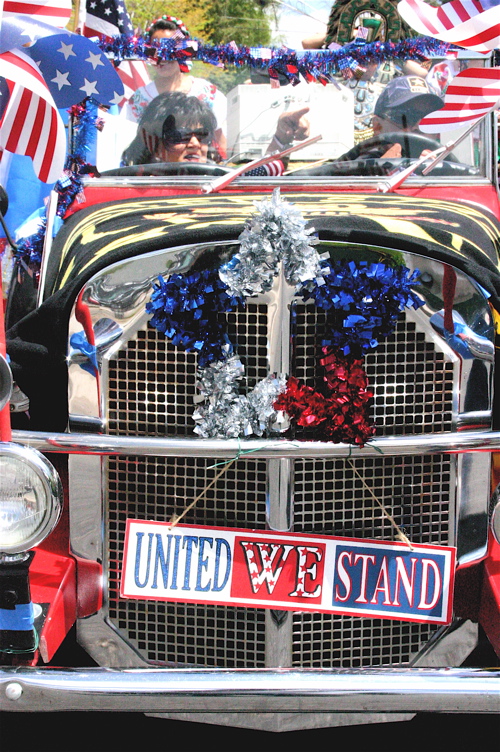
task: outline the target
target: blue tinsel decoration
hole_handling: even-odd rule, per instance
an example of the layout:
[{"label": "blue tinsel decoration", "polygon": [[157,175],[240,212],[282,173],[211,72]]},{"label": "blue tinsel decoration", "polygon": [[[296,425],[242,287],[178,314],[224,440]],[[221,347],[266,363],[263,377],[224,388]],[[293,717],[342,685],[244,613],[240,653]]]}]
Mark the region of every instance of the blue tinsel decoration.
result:
[{"label": "blue tinsel decoration", "polygon": [[390,335],[395,328],[399,314],[406,307],[418,308],[424,303],[410,287],[418,282],[419,273],[416,269],[412,274],[408,268],[402,266],[392,267],[382,263],[345,261],[327,264],[331,269],[324,274],[324,285],[316,285],[311,289],[303,288],[301,292],[304,300],[313,299],[318,307],[327,311],[327,326],[330,332],[322,342],[322,346],[332,346],[341,350],[344,355],[353,354],[362,354],[377,347],[379,340]]},{"label": "blue tinsel decoration", "polygon": [[189,352],[198,352],[198,365],[203,368],[214,362],[223,360],[233,353],[234,349],[225,331],[225,323],[219,320],[218,313],[231,311],[244,301],[240,298],[229,295],[225,284],[220,280],[218,270],[205,270],[189,274],[173,274],[166,280],[160,276],[145,310],[153,314],[150,324],[171,340],[174,345],[179,346]]},{"label": "blue tinsel decoration", "polygon": [[158,43],[151,43],[148,39],[123,35],[100,41],[99,46],[117,65],[125,59],[158,60],[176,60],[182,67],[187,60],[196,60],[219,66],[247,67],[268,71],[273,78],[282,73],[293,84],[298,83],[301,75],[305,80],[326,83],[329,76],[341,73],[355,64],[381,63],[390,60],[414,60],[422,62],[432,57],[445,56],[454,46],[429,37],[416,37],[396,42],[374,42],[361,45],[355,41],[336,50],[297,51],[286,48],[252,48],[244,46],[239,47],[232,43],[221,45],[208,45],[198,40],[162,40]]}]

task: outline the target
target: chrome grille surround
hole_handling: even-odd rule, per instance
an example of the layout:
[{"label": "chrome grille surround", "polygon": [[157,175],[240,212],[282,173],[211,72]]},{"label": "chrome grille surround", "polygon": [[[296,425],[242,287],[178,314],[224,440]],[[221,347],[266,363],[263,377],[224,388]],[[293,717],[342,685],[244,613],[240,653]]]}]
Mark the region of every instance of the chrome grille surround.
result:
[{"label": "chrome grille surround", "polygon": [[[123,601],[117,596],[124,526],[127,517],[166,519],[185,508],[206,487],[214,462],[200,458],[121,457],[102,459],[102,499],[100,485],[88,491],[95,507],[104,502],[105,533],[101,551],[108,583],[104,606],[99,616],[118,644],[114,665],[139,665],[150,663],[229,667],[276,665],[343,667],[411,663],[425,646],[435,628],[420,624],[297,613],[278,626],[264,610]],[[372,488],[414,542],[452,544],[460,527],[460,508],[473,506],[471,488],[487,488],[487,463],[479,456],[468,458],[417,454],[407,457],[283,460],[293,464],[293,493],[289,513],[273,512],[273,500],[269,498],[267,464],[275,460],[240,459],[199,502],[185,522],[209,525],[283,529],[283,519],[293,523],[293,531],[392,539],[395,533],[366,488]],[[183,271],[208,249],[199,247],[147,255],[110,269],[87,284],[84,294],[95,323],[111,319],[116,333],[101,351],[102,402],[80,366],[77,354],[70,359],[70,408],[75,426],[97,420],[109,434],[137,436],[192,436],[191,403],[195,393],[195,357],[178,350],[148,326],[144,308],[152,279],[166,271]],[[467,395],[476,388],[469,369],[428,323],[436,309],[429,294],[424,309],[401,316],[396,332],[366,359],[366,369],[375,392],[374,411],[379,435],[416,435],[424,433],[451,431],[471,425],[488,425],[491,397],[466,413]],[[246,390],[267,374],[267,300],[252,300],[245,313],[230,314],[230,324],[247,368]],[[310,355],[309,332],[321,338],[321,316],[314,306],[294,303],[292,373],[298,378],[314,384],[317,360]],[[459,279],[475,303],[485,330],[490,322],[488,305],[476,286],[459,273]],[[75,552],[90,558],[97,554],[75,523],[72,539]],[[124,266],[132,282],[127,288],[127,306],[122,305]],[[489,385],[491,365],[487,357],[475,359],[486,372]],[[433,263],[407,256],[406,266]],[[272,647],[277,640],[287,644],[279,651]],[[81,460],[71,457],[74,470]],[[74,317],[70,327],[79,328]]]}]

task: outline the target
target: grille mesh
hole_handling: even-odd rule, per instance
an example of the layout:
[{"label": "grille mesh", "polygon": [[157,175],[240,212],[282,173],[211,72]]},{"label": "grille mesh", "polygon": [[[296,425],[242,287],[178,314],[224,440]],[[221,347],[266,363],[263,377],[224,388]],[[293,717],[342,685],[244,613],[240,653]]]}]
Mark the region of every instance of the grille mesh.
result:
[{"label": "grille mesh", "polygon": [[[109,457],[107,462],[108,522],[109,617],[124,636],[148,661],[226,667],[261,667],[265,665],[265,623],[264,610],[128,600],[119,599],[119,578],[126,518],[165,520],[180,512],[205,489],[216,472],[212,460],[189,458]],[[448,544],[452,468],[446,456],[416,456],[399,458],[386,457],[349,460],[296,460],[294,464],[294,531],[393,540],[394,530],[369,488],[414,542]],[[153,329],[140,330],[110,362],[107,395],[109,432],[121,435],[191,436],[194,424],[190,416],[196,391],[196,357],[178,350]],[[366,358],[366,369],[375,394],[373,411],[378,435],[446,431],[452,428],[453,367],[413,324],[402,316],[395,333]],[[426,643],[436,626],[394,621],[305,613],[293,614],[293,666],[349,667],[406,663]],[[254,529],[266,528],[266,461],[250,459],[235,462],[184,518],[185,523]],[[229,314],[228,332],[246,366],[245,391],[267,375],[267,317],[264,305],[249,305],[246,310]],[[324,314],[311,305],[295,305],[293,367],[294,376],[313,386],[321,377],[317,354],[325,324]]]}]

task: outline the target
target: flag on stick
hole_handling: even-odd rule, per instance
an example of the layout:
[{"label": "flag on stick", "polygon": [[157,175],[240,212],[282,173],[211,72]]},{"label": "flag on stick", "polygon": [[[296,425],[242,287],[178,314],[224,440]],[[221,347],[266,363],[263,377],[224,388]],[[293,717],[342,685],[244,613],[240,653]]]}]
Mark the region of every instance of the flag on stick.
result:
[{"label": "flag on stick", "polygon": [[471,125],[473,121],[481,119],[484,115],[500,106],[500,68],[474,68],[466,69],[453,78],[446,91],[444,107],[426,116],[421,122],[419,127],[422,132],[436,133],[458,128],[464,125]]},{"label": "flag on stick", "polygon": [[471,50],[484,53],[491,51],[500,46],[500,0],[452,0],[438,7],[433,7],[423,0],[402,0],[398,4],[398,12],[407,24],[419,33]]}]

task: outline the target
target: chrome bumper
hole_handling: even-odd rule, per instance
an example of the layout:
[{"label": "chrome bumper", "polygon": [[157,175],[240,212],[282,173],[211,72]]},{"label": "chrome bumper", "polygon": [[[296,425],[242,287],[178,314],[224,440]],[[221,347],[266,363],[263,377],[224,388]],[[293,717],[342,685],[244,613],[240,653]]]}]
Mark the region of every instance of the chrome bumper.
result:
[{"label": "chrome bumper", "polygon": [[99,668],[83,669],[23,668],[9,667],[0,669],[0,711],[109,711],[161,713],[279,713],[369,713],[373,712],[398,713],[433,712],[458,713],[500,713],[500,669],[408,669],[318,670],[313,671],[287,669],[263,670],[145,669],[116,670]]}]

